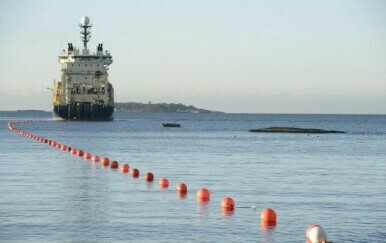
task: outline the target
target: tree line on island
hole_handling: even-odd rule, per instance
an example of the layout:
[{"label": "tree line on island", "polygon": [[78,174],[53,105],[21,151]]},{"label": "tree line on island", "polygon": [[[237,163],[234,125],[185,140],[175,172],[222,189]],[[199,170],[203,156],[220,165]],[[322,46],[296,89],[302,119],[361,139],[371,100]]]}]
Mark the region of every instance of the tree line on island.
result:
[{"label": "tree line on island", "polygon": [[180,103],[177,104],[173,103],[154,103],[154,104],[150,102],[148,103],[130,102],[115,102],[115,110],[119,112],[153,112],[176,113],[210,113],[214,112],[209,110],[198,108],[197,108],[191,105],[187,106]]}]

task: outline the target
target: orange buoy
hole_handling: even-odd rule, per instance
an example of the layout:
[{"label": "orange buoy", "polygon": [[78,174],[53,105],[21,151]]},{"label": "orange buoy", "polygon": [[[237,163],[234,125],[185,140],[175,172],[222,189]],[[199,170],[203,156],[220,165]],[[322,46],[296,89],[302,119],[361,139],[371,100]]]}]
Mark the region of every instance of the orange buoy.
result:
[{"label": "orange buoy", "polygon": [[84,159],[88,160],[91,159],[91,153],[88,152],[84,154]]},{"label": "orange buoy", "polygon": [[84,156],[84,152],[82,150],[78,150],[77,153],[77,155],[81,157],[82,156]]},{"label": "orange buoy", "polygon": [[98,160],[100,160],[98,155],[94,155],[93,157],[92,155],[92,162],[96,163],[100,161]]},{"label": "orange buoy", "polygon": [[160,188],[168,188],[169,184],[169,183],[168,179],[164,178],[162,178],[159,180],[159,184]]},{"label": "orange buoy", "polygon": [[221,207],[229,210],[234,210],[235,204],[234,200],[230,197],[226,197],[222,200],[221,205]]},{"label": "orange buoy", "polygon": [[327,242],[327,237],[326,233],[321,225],[313,224],[307,228],[306,233],[306,240],[312,243],[322,243]]},{"label": "orange buoy", "polygon": [[77,149],[76,148],[72,148],[71,150],[71,154],[77,154]]},{"label": "orange buoy", "polygon": [[265,208],[261,213],[261,221],[272,222],[276,222],[277,218],[276,212],[273,209],[269,208]]},{"label": "orange buoy", "polygon": [[108,166],[110,164],[110,162],[109,158],[105,157],[103,157],[101,161],[102,161],[102,164],[107,163]]},{"label": "orange buoy", "polygon": [[121,169],[120,169],[122,173],[128,173],[129,169],[129,165],[126,163],[124,164],[122,164]]},{"label": "orange buoy", "polygon": [[105,157],[103,159],[102,157],[101,166],[109,166],[110,163],[109,158]]},{"label": "orange buoy", "polygon": [[187,185],[183,183],[180,183],[177,187],[177,192],[180,194],[186,194],[187,192]]},{"label": "orange buoy", "polygon": [[145,178],[144,176],[146,182],[152,182],[154,179],[154,175],[150,172],[149,172],[145,174]]},{"label": "orange buoy", "polygon": [[113,169],[117,169],[119,165],[117,161],[112,161],[110,165],[110,168]]},{"label": "orange buoy", "polygon": [[209,201],[210,199],[210,194],[209,190],[205,188],[202,188],[198,190],[197,195],[197,199],[199,199],[201,201]]},{"label": "orange buoy", "polygon": [[132,174],[130,175],[134,178],[138,178],[139,176],[139,170],[135,168],[133,168],[130,173]]},{"label": "orange buoy", "polygon": [[58,145],[57,143],[55,147],[60,149],[61,148],[61,144],[59,142]]},{"label": "orange buoy", "polygon": [[66,149],[67,151],[67,146],[66,145],[62,145],[61,148],[61,150],[65,151]]},{"label": "orange buoy", "polygon": [[48,140],[46,139],[44,139],[44,143],[48,143]]}]

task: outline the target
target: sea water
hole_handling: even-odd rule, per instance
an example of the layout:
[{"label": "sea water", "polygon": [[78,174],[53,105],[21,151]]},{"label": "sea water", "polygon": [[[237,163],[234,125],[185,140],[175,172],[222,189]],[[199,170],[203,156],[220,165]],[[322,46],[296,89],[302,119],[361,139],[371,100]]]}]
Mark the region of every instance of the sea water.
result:
[{"label": "sea water", "polygon": [[[245,242],[305,242],[305,232],[308,226],[315,223],[323,226],[330,240],[336,242],[386,242],[386,115],[281,115],[259,114],[176,114],[154,113],[116,113],[114,122],[78,122],[52,121],[50,113],[28,112],[0,112],[0,241],[5,242]],[[15,124],[16,128],[95,154],[125,163],[140,170],[140,175],[138,179],[92,162],[12,132],[7,127],[7,121],[31,118],[38,121]],[[271,126],[285,126],[346,131],[344,134],[300,134],[250,133],[248,129]],[[266,227],[260,223],[260,211],[269,207],[277,212],[277,223],[275,227]],[[235,200],[236,207],[233,213],[222,213],[220,205],[222,199],[228,196]],[[196,201],[196,191],[204,186],[211,191],[211,200],[205,204]],[[177,185],[182,182],[188,185],[188,195],[184,198],[179,198],[176,192]],[[157,182],[161,178],[169,178],[169,189],[160,189]],[[176,122],[181,124],[182,128],[162,128],[162,122]],[[142,176],[147,172],[152,172],[155,177],[154,183],[146,183]]]}]

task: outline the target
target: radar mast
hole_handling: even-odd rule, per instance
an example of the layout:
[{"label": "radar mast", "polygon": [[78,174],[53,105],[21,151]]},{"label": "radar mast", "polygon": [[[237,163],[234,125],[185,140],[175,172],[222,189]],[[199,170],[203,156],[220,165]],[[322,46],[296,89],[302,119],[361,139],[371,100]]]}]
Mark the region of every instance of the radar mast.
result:
[{"label": "radar mast", "polygon": [[88,43],[91,37],[91,32],[88,30],[93,26],[91,25],[90,24],[90,20],[87,16],[83,16],[85,17],[82,17],[80,22],[79,25],[81,29],[81,38],[84,46],[84,50],[87,50],[87,41]]}]

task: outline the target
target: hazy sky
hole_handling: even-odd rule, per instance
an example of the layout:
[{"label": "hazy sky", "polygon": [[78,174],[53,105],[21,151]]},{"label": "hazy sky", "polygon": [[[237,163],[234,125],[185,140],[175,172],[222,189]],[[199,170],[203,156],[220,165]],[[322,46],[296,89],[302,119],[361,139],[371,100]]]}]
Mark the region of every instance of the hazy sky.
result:
[{"label": "hazy sky", "polygon": [[230,112],[269,113],[386,113],[386,0],[350,0],[330,1],[296,0],[212,1],[208,0],[140,1],[86,1],[0,0],[0,110],[31,109],[51,110],[52,101],[51,92],[45,88],[53,86],[53,79],[59,79],[61,66],[57,61],[57,54],[71,42],[80,48],[81,44],[78,23],[83,15],[89,16],[93,25],[90,47],[94,48],[99,43],[104,43],[104,48],[110,50],[114,61],[110,68],[110,79],[115,89],[115,100],[119,102],[127,101],[181,103],[209,109]]}]

